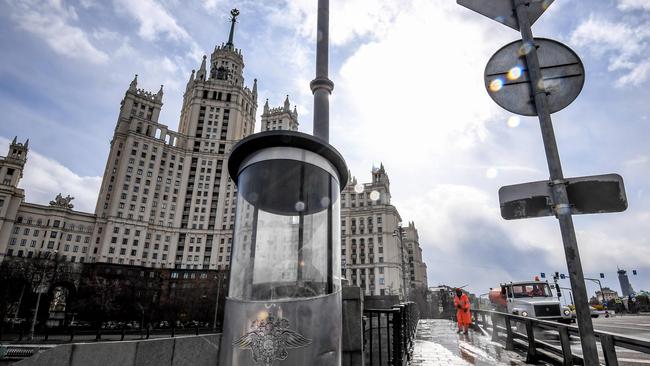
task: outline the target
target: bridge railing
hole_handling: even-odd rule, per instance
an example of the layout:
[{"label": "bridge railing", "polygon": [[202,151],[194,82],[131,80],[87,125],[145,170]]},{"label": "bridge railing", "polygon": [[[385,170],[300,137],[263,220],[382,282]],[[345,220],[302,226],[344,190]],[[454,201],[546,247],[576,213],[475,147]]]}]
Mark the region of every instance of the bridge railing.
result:
[{"label": "bridge railing", "polygon": [[399,366],[408,365],[411,360],[413,347],[417,324],[419,319],[419,312],[414,302],[408,302],[396,305],[389,309],[366,309],[363,311],[364,315],[364,349],[366,364],[371,366],[380,365],[378,366],[388,365]]},{"label": "bridge railing", "polygon": [[[504,340],[506,350],[512,350],[516,347],[526,351],[526,362],[531,363],[541,360],[549,361],[555,364],[568,365],[584,364],[583,359],[578,355],[573,354],[571,347],[571,336],[579,337],[579,331],[577,326],[494,311],[471,309],[475,324],[482,327],[485,331],[489,330],[493,341],[499,341]],[[606,366],[618,366],[617,347],[650,354],[650,341],[638,338],[602,331],[594,331],[595,335],[600,344]],[[539,339],[536,339],[534,330],[536,328],[557,332],[560,343],[559,347]]]}]

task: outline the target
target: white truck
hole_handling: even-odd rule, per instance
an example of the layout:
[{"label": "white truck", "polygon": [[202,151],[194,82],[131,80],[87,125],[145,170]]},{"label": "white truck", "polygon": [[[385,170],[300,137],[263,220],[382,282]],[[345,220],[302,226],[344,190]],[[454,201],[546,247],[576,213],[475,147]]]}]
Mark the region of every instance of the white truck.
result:
[{"label": "white truck", "polygon": [[513,282],[501,284],[500,287],[491,289],[489,293],[489,299],[496,311],[505,312],[526,317],[536,318],[546,320],[553,320],[568,323],[572,322],[574,318],[573,314],[569,308],[560,304],[559,298],[554,296],[548,282],[536,281]]}]

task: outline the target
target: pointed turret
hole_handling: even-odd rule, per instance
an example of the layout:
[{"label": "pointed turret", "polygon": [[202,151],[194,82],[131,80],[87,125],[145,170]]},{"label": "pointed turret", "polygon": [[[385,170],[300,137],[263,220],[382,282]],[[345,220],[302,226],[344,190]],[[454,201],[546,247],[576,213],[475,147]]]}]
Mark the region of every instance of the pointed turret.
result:
[{"label": "pointed turret", "polygon": [[[16,144],[17,140],[17,136],[16,135],[12,141],[12,144]],[[268,100],[267,101],[268,103]]]},{"label": "pointed turret", "polygon": [[270,111],[269,105],[268,98],[267,98],[263,108],[263,113],[264,115],[268,115],[269,113],[269,109]]},{"label": "pointed turret", "polygon": [[28,149],[29,143],[29,139],[27,139],[24,145],[25,149]]},{"label": "pointed turret", "polygon": [[254,97],[255,100],[257,96],[257,79],[254,79],[254,83],[252,89],[252,93]]},{"label": "pointed turret", "polygon": [[156,101],[160,102],[162,101],[163,93],[163,85],[161,85],[159,90],[155,96]]},{"label": "pointed turret", "polygon": [[290,108],[289,95],[287,95],[284,102],[284,110],[288,112],[290,112]]},{"label": "pointed turret", "polygon": [[202,61],[201,65],[198,72],[197,71],[196,80],[202,81],[205,81],[206,75],[206,60],[207,56],[204,55]]},{"label": "pointed turret", "polygon": [[294,117],[297,120],[298,115],[297,110],[296,104],[295,106],[294,104],[294,108],[292,113]]},{"label": "pointed turret", "polygon": [[135,92],[137,89],[137,74],[135,74],[134,78],[130,84],[129,89],[129,91],[131,91]]}]

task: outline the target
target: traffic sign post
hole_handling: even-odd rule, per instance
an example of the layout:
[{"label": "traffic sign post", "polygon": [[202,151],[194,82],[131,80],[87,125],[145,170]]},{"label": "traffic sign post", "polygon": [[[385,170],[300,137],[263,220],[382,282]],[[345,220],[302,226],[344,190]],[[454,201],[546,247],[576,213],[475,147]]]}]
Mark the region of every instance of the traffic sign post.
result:
[{"label": "traffic sign post", "polygon": [[[584,69],[578,56],[567,47],[556,41],[533,38],[531,26],[553,1],[535,0],[456,0],[459,4],[520,31],[522,39],[505,46],[492,57],[485,70],[485,84],[493,100],[502,107],[514,113],[531,116],[538,115],[550,177],[548,181],[530,183],[502,188],[499,193],[504,218],[522,218],[555,215],[559,223],[575,307],[585,365],[598,365],[599,361],[586,288],[572,217],[572,213],[615,212],[625,210],[627,204],[621,179],[608,180],[606,184],[597,179],[577,179],[573,191],[569,188],[571,181],[564,178],[551,118],[551,114],[564,108],[574,100],[581,90],[584,82]],[[570,192],[574,202],[572,206]]]},{"label": "traffic sign post", "polygon": [[[566,189],[572,215],[614,212],[623,212],[627,207],[627,200],[622,177],[617,174],[602,175],[570,178],[566,179]],[[552,185],[552,181],[539,181],[501,187],[498,191],[502,217],[507,220],[549,216],[554,215]]]}]

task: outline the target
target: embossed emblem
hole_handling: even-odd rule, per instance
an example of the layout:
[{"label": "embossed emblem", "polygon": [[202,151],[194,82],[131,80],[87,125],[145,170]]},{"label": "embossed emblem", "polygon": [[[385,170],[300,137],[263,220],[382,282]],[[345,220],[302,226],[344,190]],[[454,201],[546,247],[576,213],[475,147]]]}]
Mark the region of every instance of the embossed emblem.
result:
[{"label": "embossed emblem", "polygon": [[250,331],[243,336],[233,342],[233,346],[251,350],[254,363],[266,366],[272,366],[276,360],[283,360],[288,357],[288,353],[287,349],[303,347],[307,345],[311,344],[311,340],[288,328],[290,325],[288,320],[268,314],[267,319],[257,320],[252,323]]}]

